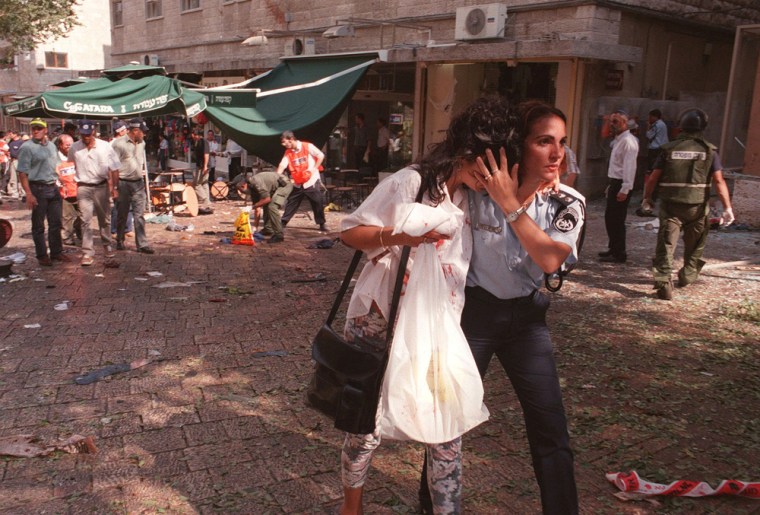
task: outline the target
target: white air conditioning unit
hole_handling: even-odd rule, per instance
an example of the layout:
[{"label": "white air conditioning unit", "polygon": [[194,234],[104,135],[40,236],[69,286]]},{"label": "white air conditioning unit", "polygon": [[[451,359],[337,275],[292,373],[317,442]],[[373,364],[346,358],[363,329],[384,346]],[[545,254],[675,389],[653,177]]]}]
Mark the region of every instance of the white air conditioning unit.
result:
[{"label": "white air conditioning unit", "polygon": [[142,58],[142,63],[147,66],[158,66],[159,64],[159,59],[158,55],[154,54],[145,54]]},{"label": "white air conditioning unit", "polygon": [[316,43],[314,37],[296,37],[291,41],[286,42],[284,46],[284,56],[313,55],[316,53]]},{"label": "white air conditioning unit", "polygon": [[507,4],[495,3],[476,6],[460,7],[456,10],[455,33],[455,40],[472,40],[498,38],[505,38],[505,25],[507,17]]}]

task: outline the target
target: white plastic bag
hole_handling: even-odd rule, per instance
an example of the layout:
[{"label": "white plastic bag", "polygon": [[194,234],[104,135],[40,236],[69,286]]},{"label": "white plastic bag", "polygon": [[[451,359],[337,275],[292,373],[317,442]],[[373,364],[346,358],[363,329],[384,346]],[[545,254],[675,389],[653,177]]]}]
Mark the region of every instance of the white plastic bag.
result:
[{"label": "white plastic bag", "polygon": [[448,300],[449,291],[437,252],[433,245],[421,245],[417,250],[398,319],[382,390],[381,411],[381,434],[386,438],[417,441],[427,443],[444,443],[452,440],[488,419],[488,411],[483,402],[483,386],[477,367],[459,323],[459,317]]}]

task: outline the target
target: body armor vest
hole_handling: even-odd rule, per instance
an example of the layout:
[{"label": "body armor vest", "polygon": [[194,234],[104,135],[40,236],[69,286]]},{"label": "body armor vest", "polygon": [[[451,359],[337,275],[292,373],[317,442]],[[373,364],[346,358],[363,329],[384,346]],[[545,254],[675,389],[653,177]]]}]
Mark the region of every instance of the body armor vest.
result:
[{"label": "body armor vest", "polygon": [[709,200],[711,181],[711,169],[714,158],[715,146],[704,140],[700,134],[682,134],[677,139],[662,146],[664,161],[662,175],[658,183],[659,195],[662,200],[687,204],[700,204],[705,203]]}]

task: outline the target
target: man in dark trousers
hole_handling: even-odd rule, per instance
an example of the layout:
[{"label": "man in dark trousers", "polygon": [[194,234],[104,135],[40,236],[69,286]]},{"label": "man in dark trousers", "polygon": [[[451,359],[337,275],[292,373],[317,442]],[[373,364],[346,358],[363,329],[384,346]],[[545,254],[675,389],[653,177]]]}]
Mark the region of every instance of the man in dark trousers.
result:
[{"label": "man in dark trousers", "polygon": [[[38,261],[41,266],[52,266],[53,261],[71,261],[63,252],[61,232],[62,224],[62,200],[57,183],[58,177],[56,171],[58,160],[57,149],[47,136],[48,129],[45,121],[35,117],[30,123],[32,138],[21,146],[18,157],[18,170],[20,182],[26,195],[26,204],[32,211],[32,236]],[[50,249],[49,256],[45,235],[45,220],[49,226],[47,238]]]},{"label": "man in dark trousers", "polygon": [[638,139],[629,131],[627,114],[621,111],[611,114],[610,121],[615,138],[612,142],[612,150],[609,161],[608,172],[608,186],[606,192],[607,200],[605,212],[605,224],[609,242],[607,250],[599,253],[600,262],[623,263],[627,260],[625,221],[636,174],[639,145]]},{"label": "man in dark trousers", "polygon": [[704,139],[703,133],[708,121],[707,115],[699,109],[689,109],[682,114],[679,121],[680,134],[675,141],[664,144],[645,189],[644,198],[650,202],[656,187],[659,193],[660,206],[659,217],[660,224],[653,267],[654,280],[658,298],[671,301],[673,292],[672,275],[673,256],[681,231],[683,231],[684,249],[684,264],[678,273],[678,286],[683,287],[695,282],[705,262],[701,258],[705,247],[709,226],[708,220],[711,185],[714,181],[723,208],[722,223],[729,226],[734,220],[734,216],[728,188],[722,174],[722,165],[716,147]]},{"label": "man in dark trousers", "polygon": [[284,174],[288,169],[293,185],[293,189],[288,198],[282,222],[285,226],[296,212],[304,197],[309,200],[314,214],[314,221],[318,224],[320,231],[326,232],[324,209],[324,199],[320,177],[321,164],[324,159],[324,154],[314,145],[308,142],[297,140],[292,131],[284,131],[281,137],[281,144],[286,148],[285,153],[277,169],[277,174]]},{"label": "man in dark trousers", "polygon": [[202,215],[213,214],[213,209],[211,206],[209,186],[208,182],[209,176],[209,144],[208,140],[204,138],[202,130],[195,130],[192,136],[192,153],[195,165],[195,169],[193,177],[193,185],[198,201],[199,206],[198,213]]}]

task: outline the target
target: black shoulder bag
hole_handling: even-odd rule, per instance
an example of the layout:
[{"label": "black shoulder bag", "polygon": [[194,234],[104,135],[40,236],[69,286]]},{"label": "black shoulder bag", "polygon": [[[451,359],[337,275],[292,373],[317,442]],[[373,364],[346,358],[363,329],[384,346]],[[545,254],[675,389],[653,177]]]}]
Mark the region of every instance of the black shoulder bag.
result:
[{"label": "black shoulder bag", "polygon": [[[389,316],[384,350],[357,337],[352,343],[347,341],[332,328],[332,323],[336,315],[363,253],[356,251],[328,317],[312,341],[312,358],[316,363],[313,375],[307,391],[307,403],[334,420],[336,428],[354,434],[369,434],[375,430],[375,421],[383,379],[388,360],[403,281],[411,247],[404,246],[396,278]],[[424,190],[421,186],[416,201],[420,201]]]}]

